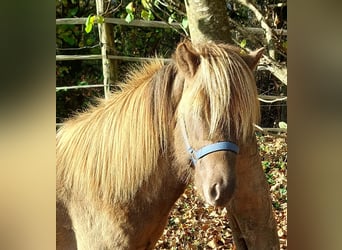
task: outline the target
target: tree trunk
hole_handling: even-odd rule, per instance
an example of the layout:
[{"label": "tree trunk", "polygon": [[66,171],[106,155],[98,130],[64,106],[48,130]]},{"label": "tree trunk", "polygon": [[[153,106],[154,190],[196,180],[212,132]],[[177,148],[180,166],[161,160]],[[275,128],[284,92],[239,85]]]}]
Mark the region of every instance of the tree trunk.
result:
[{"label": "tree trunk", "polygon": [[229,22],[226,5],[226,0],[185,0],[185,2],[191,38],[193,43],[199,43],[210,40],[212,41],[219,42],[232,43]]}]

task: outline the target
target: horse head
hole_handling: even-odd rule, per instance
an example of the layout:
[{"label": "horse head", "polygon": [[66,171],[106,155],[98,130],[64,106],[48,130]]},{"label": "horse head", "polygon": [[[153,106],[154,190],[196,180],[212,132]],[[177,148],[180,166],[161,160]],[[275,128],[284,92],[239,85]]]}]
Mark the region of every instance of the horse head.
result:
[{"label": "horse head", "polygon": [[249,54],[240,52],[237,48],[221,44],[212,44],[194,46],[189,42],[184,42],[178,45],[174,57],[179,71],[184,78],[181,95],[177,109],[176,143],[178,147],[177,152],[183,152],[178,156],[184,162],[188,162],[187,167],[193,169],[195,186],[209,204],[217,206],[223,206],[229,201],[233,194],[235,187],[235,163],[240,147],[253,132],[253,124],[258,122],[259,116],[259,106],[255,81],[252,71],[255,67],[264,50],[260,49]]}]

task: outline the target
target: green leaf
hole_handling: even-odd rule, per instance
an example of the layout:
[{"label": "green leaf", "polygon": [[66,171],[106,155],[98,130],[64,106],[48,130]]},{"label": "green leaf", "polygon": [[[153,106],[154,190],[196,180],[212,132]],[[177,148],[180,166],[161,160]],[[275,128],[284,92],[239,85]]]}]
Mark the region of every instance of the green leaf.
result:
[{"label": "green leaf", "polygon": [[94,45],[95,39],[94,37],[90,37],[86,39],[85,42],[86,46],[93,45]]},{"label": "green leaf", "polygon": [[287,50],[287,41],[284,41],[282,45],[283,45],[283,48]]},{"label": "green leaf", "polygon": [[150,10],[151,8],[151,4],[149,0],[141,0],[141,2],[143,6],[146,10]]},{"label": "green leaf", "polygon": [[159,0],[155,0],[153,4],[154,6],[158,8],[159,6]]},{"label": "green leaf", "polygon": [[240,47],[243,48],[245,48],[246,44],[247,44],[247,40],[245,39],[243,39],[240,43]]},{"label": "green leaf", "polygon": [[93,25],[93,23],[91,19],[94,19],[92,18],[93,16],[94,15],[89,15],[87,19],[86,20],[85,27],[86,25],[85,29],[86,33],[87,33],[91,32]]},{"label": "green leaf", "polygon": [[86,26],[89,25],[91,16],[93,15],[91,13],[87,18],[85,24]]},{"label": "green leaf", "polygon": [[270,162],[268,161],[262,161],[261,164],[262,162],[262,166],[264,170],[268,170],[270,167]]},{"label": "green leaf", "polygon": [[92,23],[88,23],[90,24],[86,25],[85,29],[86,33],[90,33],[92,29],[93,25]]},{"label": "green leaf", "polygon": [[151,11],[147,11],[143,9],[141,12],[141,17],[145,20],[147,21],[154,20],[154,17],[152,12]]},{"label": "green leaf", "polygon": [[70,9],[68,13],[69,14],[67,15],[72,17],[76,15],[79,9],[77,8],[79,7],[75,7],[75,8]]},{"label": "green leaf", "polygon": [[88,82],[84,81],[82,81],[78,83],[78,86],[83,86],[88,85]]},{"label": "green leaf", "polygon": [[76,40],[75,39],[71,34],[71,32],[66,32],[62,34],[61,33],[61,37],[63,40],[65,42],[72,46],[76,44]]},{"label": "green leaf", "polygon": [[127,15],[125,19],[126,22],[129,23],[134,20],[134,15],[130,13],[128,14]]},{"label": "green leaf", "polygon": [[169,15],[168,22],[170,25],[174,20],[171,15],[170,17]]},{"label": "green leaf", "polygon": [[285,169],[285,165],[286,163],[281,159],[277,164],[277,168],[282,170]]},{"label": "green leaf", "polygon": [[280,194],[284,196],[285,194],[286,196],[287,192],[286,188],[280,188],[279,193],[280,191]]},{"label": "green leaf", "polygon": [[170,24],[176,19],[175,14],[176,13],[172,13],[169,17],[168,19],[168,23]]},{"label": "green leaf", "polygon": [[144,8],[141,12],[141,17],[145,20],[150,20],[148,19],[149,15],[148,10],[147,12]]},{"label": "green leaf", "polygon": [[149,20],[154,20],[155,18],[152,12],[153,11],[149,11]]},{"label": "green leaf", "polygon": [[131,3],[127,4],[126,8],[125,8],[127,13],[129,14],[133,14],[135,10],[133,3],[134,2],[129,2]]},{"label": "green leaf", "polygon": [[188,26],[188,21],[187,17],[184,17],[182,20],[182,25],[185,30]]},{"label": "green leaf", "polygon": [[279,125],[278,123],[279,128],[287,129],[287,123],[282,121],[280,123],[279,121]]},{"label": "green leaf", "polygon": [[104,22],[104,17],[102,16],[97,16],[97,22],[101,24],[105,23]]}]

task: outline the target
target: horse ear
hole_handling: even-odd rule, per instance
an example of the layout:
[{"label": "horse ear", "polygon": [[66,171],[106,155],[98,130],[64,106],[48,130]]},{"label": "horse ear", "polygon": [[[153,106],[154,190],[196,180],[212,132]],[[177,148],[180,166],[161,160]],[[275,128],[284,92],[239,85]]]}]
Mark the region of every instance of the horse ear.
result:
[{"label": "horse ear", "polygon": [[246,55],[243,55],[241,56],[246,63],[253,72],[255,70],[258,63],[265,50],[265,48],[263,47],[253,51]]},{"label": "horse ear", "polygon": [[189,77],[193,77],[195,74],[197,70],[200,63],[200,57],[198,53],[195,50],[192,45],[190,41],[186,41],[179,44],[176,49],[175,56],[175,60],[177,64],[178,67],[183,74]]}]

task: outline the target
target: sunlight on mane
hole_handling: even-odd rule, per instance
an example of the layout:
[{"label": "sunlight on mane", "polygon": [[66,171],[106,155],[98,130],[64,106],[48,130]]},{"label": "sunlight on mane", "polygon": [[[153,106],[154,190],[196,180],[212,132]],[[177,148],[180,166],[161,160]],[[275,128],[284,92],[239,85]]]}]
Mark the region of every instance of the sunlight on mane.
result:
[{"label": "sunlight on mane", "polygon": [[[120,91],[112,94],[108,100],[102,100],[97,107],[92,107],[88,112],[79,114],[73,119],[67,121],[57,134],[57,142],[58,156],[57,160],[59,175],[66,179],[65,184],[78,186],[77,191],[93,194],[95,198],[116,202],[121,201],[128,201],[141,186],[151,172],[156,171],[157,161],[161,152],[166,151],[165,138],[168,132],[171,112],[168,101],[170,97],[170,88],[173,66],[164,66],[162,62],[157,61],[145,64],[140,68],[132,72],[128,77],[125,83],[120,84]],[[160,82],[161,78],[165,82]]]},{"label": "sunlight on mane", "polygon": [[201,57],[201,62],[198,71],[194,77],[190,90],[186,93],[181,105],[183,114],[191,114],[200,118],[204,115],[209,124],[211,136],[215,131],[225,128],[229,129],[229,134],[235,135],[240,142],[244,142],[254,132],[253,125],[258,123],[260,115],[259,104],[255,80],[253,74],[247,65],[237,54],[236,50],[227,45],[221,44],[207,44],[203,45],[198,45],[197,50]]}]

